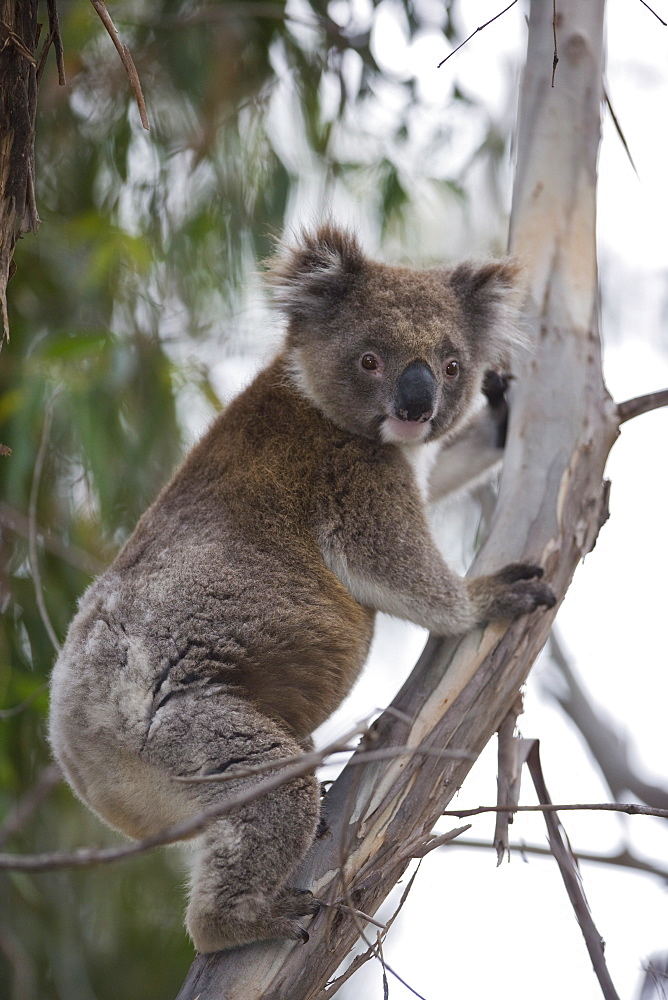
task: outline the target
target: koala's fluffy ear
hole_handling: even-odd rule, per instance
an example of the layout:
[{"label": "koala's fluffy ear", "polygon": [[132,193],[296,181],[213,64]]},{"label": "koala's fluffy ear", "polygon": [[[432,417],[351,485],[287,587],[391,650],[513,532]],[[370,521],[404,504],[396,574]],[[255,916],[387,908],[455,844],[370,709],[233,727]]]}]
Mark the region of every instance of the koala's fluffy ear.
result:
[{"label": "koala's fluffy ear", "polygon": [[464,262],[449,272],[449,282],[458,299],[474,345],[480,355],[488,364],[507,366],[518,349],[527,347],[527,342],[519,327],[519,310],[522,303],[522,297],[519,264],[511,258],[484,262]]},{"label": "koala's fluffy ear", "polygon": [[269,262],[267,280],[274,290],[274,300],[280,309],[292,320],[316,319],[331,312],[332,307],[342,300],[363,275],[366,265],[366,259],[354,235],[328,223],[321,226],[313,233],[302,229],[293,244],[283,246]]}]

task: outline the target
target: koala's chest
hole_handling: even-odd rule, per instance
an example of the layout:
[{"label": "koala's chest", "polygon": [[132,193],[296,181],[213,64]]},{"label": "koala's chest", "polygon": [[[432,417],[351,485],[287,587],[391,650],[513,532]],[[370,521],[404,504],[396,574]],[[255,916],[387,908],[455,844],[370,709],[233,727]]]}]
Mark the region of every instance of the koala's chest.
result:
[{"label": "koala's chest", "polygon": [[415,485],[423,500],[427,502],[429,494],[429,482],[440,448],[440,441],[434,441],[425,444],[411,445],[402,445],[398,446],[403,458],[408,464],[412,472]]}]

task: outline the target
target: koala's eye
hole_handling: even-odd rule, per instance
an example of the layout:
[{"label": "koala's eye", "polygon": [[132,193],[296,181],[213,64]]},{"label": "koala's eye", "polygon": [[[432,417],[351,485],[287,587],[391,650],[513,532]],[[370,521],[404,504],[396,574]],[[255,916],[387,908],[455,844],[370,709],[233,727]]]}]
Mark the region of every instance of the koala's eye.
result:
[{"label": "koala's eye", "polygon": [[379,358],[374,353],[366,353],[361,356],[360,363],[361,367],[366,371],[371,372],[377,371],[380,367],[381,363]]},{"label": "koala's eye", "polygon": [[459,362],[455,359],[451,359],[444,365],[444,371],[446,375],[451,378],[456,378],[459,374]]}]

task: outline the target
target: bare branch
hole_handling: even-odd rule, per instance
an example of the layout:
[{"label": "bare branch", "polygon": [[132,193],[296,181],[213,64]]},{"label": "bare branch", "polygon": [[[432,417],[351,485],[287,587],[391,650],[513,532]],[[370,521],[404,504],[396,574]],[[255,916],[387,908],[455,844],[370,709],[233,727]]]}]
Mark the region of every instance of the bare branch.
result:
[{"label": "bare branch", "polygon": [[[578,850],[574,853],[579,862],[594,863],[624,868],[637,871],[641,871],[668,881],[668,869],[640,859],[626,849],[612,855],[603,855]],[[553,859],[553,853],[549,847],[521,842],[509,844],[510,854],[514,851],[522,855],[532,855]],[[468,838],[457,838],[456,847],[472,848],[489,852],[493,845],[487,840],[479,840]]]},{"label": "bare branch", "polygon": [[512,0],[512,2],[505,8],[486,22],[478,27],[461,43],[438,64],[437,68],[441,68],[441,66],[465,45],[477,33],[485,29],[489,25],[508,11],[518,0]]},{"label": "bare branch", "polygon": [[0,36],[6,39],[5,44],[10,43],[32,66],[36,66],[36,61],[33,55],[23,42],[16,32],[8,25],[4,21],[0,21]]},{"label": "bare branch", "polygon": [[549,813],[561,811],[601,811],[618,812],[630,815],[645,815],[668,819],[668,809],[656,808],[635,803],[584,803],[556,804],[546,804],[526,805],[522,806],[509,804],[489,806],[480,806],[472,809],[456,810],[445,810],[441,815],[465,818],[485,813],[495,813],[511,810],[515,812],[538,812]]},{"label": "bare branch", "polygon": [[613,109],[607,89],[604,86],[604,93],[605,103],[611,116],[614,125],[633,170],[639,179],[638,172],[625,136],[620,123]]},{"label": "bare branch", "polygon": [[29,559],[38,610],[48,636],[56,652],[61,649],[48,612],[44,598],[37,546],[37,516],[36,511],[41,479],[52,422],[56,394],[50,398],[45,409],[44,420],[40,442],[33,472],[29,502],[28,516],[29,520]]},{"label": "bare branch", "polygon": [[[127,846],[104,848],[83,848],[70,852],[24,855],[0,854],[0,869],[43,871],[62,868],[78,868],[114,862],[138,855],[154,848],[171,844],[190,838],[200,833],[214,820],[296,778],[313,771],[331,755],[345,749],[352,735],[360,732],[359,725],[343,739],[343,748],[338,742],[318,751],[272,761],[269,765],[242,769],[230,775],[216,776],[231,780],[268,770],[279,772],[252,787],[241,791],[224,802],[213,805],[182,822]],[[380,751],[381,756],[371,751],[368,756],[374,761],[405,755],[413,756],[425,752],[420,748],[408,748],[398,747]],[[357,910],[350,897],[345,900],[352,913]],[[451,751],[438,751],[438,756],[453,756]],[[359,763],[368,763],[363,752]]]},{"label": "bare branch", "polygon": [[[594,923],[588,902],[586,898],[576,858],[558,817],[552,812],[545,812],[545,818],[550,846],[560,870],[565,887],[584,938],[593,966],[604,996],[606,1000],[620,1000],[611,978],[604,955],[604,942]],[[541,804],[550,805],[550,800],[541,765],[538,740],[527,741],[530,747],[527,757],[527,765],[531,774],[535,789]]]},{"label": "bare branch", "polygon": [[[62,868],[78,868],[113,862],[138,855],[156,847],[166,846],[198,835],[214,820],[296,778],[313,771],[339,744],[335,744],[319,752],[305,753],[292,765],[283,767],[280,760],[273,763],[278,773],[222,802],[212,805],[189,818],[164,830],[126,846],[106,848],[83,848],[71,852],[47,853],[25,856],[0,854],[0,869],[43,871]],[[349,733],[344,742],[351,738]]]},{"label": "bare branch", "polygon": [[431,836],[425,844],[412,847],[409,845],[406,850],[410,850],[412,858],[423,858],[433,850],[451,843],[463,833],[471,828],[471,823],[464,826],[455,828],[443,834],[439,835]]},{"label": "bare branch", "polygon": [[668,389],[660,390],[628,400],[617,405],[617,410],[618,420],[620,424],[635,417],[655,409],[668,405]]},{"label": "bare branch", "polygon": [[56,58],[59,83],[60,86],[65,86],[67,81],[64,66],[64,56],[58,16],[56,0],[47,0],[47,6],[49,22],[49,39],[53,42]]},{"label": "bare branch", "polygon": [[[497,804],[517,804],[519,800],[522,764],[519,753],[520,742],[515,736],[517,719],[523,710],[522,696],[519,692],[516,701],[498,729],[497,782]],[[509,840],[508,831],[512,818],[512,811],[504,811],[497,813],[494,837],[494,844],[497,854],[497,866],[499,865],[508,849]]]},{"label": "bare branch", "polygon": [[122,63],[126,71],[134,93],[143,127],[148,131],[150,127],[148,120],[145,103],[138,74],[129,49],[121,42],[118,33],[105,5],[104,0],[90,0],[93,6],[101,20],[119,54]]},{"label": "bare branch", "polygon": [[662,19],[656,11],[644,0],[640,0],[641,3],[658,19],[663,26],[668,26],[668,23]]},{"label": "bare branch", "polygon": [[558,56],[557,33],[557,19],[556,0],[553,0],[553,15],[552,19],[553,37],[553,42],[554,46],[551,83],[551,87],[554,88],[555,84],[555,77],[557,65],[559,60]]},{"label": "bare branch", "polygon": [[[442,750],[427,746],[405,747],[400,746],[368,751],[355,751],[357,748],[345,745],[330,746],[327,750],[326,757],[344,753],[355,754],[350,762],[354,767],[372,762],[391,760],[403,756],[410,757],[416,755],[430,756],[443,759],[466,760],[474,761],[474,757],[470,752],[446,749]],[[298,754],[258,764],[231,768],[226,772],[196,775],[176,776],[173,780],[184,783],[194,783],[225,782],[270,771],[304,760],[305,754]],[[324,762],[322,752],[314,751],[311,756],[316,767]]]}]

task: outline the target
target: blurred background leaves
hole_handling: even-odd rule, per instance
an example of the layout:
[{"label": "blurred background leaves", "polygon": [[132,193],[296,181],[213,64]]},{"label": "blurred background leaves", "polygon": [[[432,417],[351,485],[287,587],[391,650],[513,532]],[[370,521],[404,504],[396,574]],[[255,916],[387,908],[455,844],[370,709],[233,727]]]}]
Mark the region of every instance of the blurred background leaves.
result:
[{"label": "blurred background leaves", "polygon": [[[417,40],[437,40],[445,56],[455,35],[453,3],[407,0],[230,0],[197,4],[186,0],[121,0],[110,12],[134,58],[147,102],[151,131],[144,133],[124,70],[92,7],[83,0],[59,0],[68,87],[59,88],[52,55],[42,76],[37,127],[37,201],[42,223],[38,236],[22,239],[15,253],[17,270],[9,285],[11,340],[0,355],[0,440],[13,450],[0,463],[0,816],[5,818],[38,787],[50,759],[45,737],[46,683],[55,652],[37,602],[33,541],[45,605],[56,636],[61,640],[79,596],[96,571],[108,564],[189,443],[227,393],[226,360],[267,321],[258,274],[276,236],[294,224],[332,211],[361,228],[368,246],[384,242],[388,255],[419,249],[426,255],[458,249],[442,232],[444,219],[466,214],[466,181],[471,163],[484,159],[491,202],[499,206],[497,174],[507,147],[507,133],[445,78],[437,106],[424,100],[409,69],[395,65],[383,40],[398,32],[405,47]],[[3,873],[0,897],[0,994],[10,1000],[175,997],[192,954],[181,925],[183,858],[172,850],[116,867],[38,875]],[[116,839],[59,785],[26,823],[6,837],[3,849],[31,853]],[[494,241],[493,221],[484,239]]]}]

